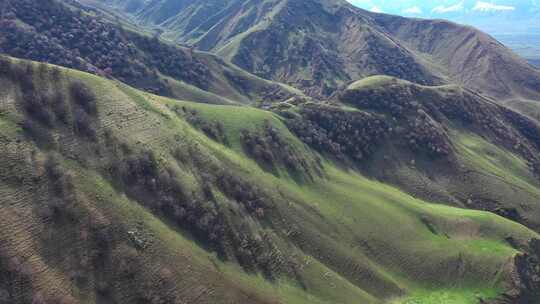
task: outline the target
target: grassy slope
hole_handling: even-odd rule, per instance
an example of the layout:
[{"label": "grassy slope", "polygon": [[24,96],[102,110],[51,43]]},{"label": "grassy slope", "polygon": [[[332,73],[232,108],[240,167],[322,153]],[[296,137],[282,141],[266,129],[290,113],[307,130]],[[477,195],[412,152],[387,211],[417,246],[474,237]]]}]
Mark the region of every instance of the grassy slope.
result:
[{"label": "grassy slope", "polygon": [[[499,258],[498,262],[502,263],[507,257],[513,254],[514,250],[499,242],[504,236],[504,232],[496,232],[497,229],[489,229],[494,239],[478,239],[476,234],[482,227],[472,227],[461,232],[459,225],[466,225],[472,221],[488,225],[499,217],[485,213],[456,209],[434,205],[427,205],[395,189],[354,174],[345,172],[326,163],[326,169],[329,174],[329,180],[322,180],[310,185],[298,185],[289,180],[275,180],[276,183],[289,190],[323,215],[325,219],[331,218],[334,223],[338,223],[341,236],[350,234],[354,231],[361,235],[375,235],[379,233],[387,237],[396,233],[393,240],[386,240],[386,246],[398,246],[402,252],[409,249],[411,254],[423,247],[430,254],[432,245],[439,243],[436,255],[440,258],[446,254],[450,257],[469,251],[481,255],[488,252]],[[262,121],[266,119],[276,124],[281,131],[288,132],[271,113],[253,109],[203,105],[183,102],[181,104],[197,109],[205,118],[224,123],[233,150],[243,152],[237,138],[240,130],[260,127]],[[410,236],[426,230],[422,223],[416,222],[420,216],[433,217],[448,229],[446,233],[457,238],[460,242],[453,242],[443,238],[434,237],[428,232],[424,240],[415,240],[417,236],[410,239]],[[496,289],[490,288],[472,290],[458,287],[446,291],[442,289],[433,295],[419,287],[419,295],[432,300],[439,295],[443,298],[451,296],[463,299],[476,300],[475,294],[485,292],[489,295],[496,293]],[[414,219],[409,231],[403,230],[397,233],[391,229],[386,234],[379,231],[387,223],[404,223],[411,219],[407,217],[411,212]],[[354,234],[344,239],[344,243],[354,242]],[[517,225],[507,223],[506,229],[513,230]],[[481,264],[480,260],[486,257],[479,257],[474,263]],[[263,175],[263,180],[274,179]],[[364,214],[369,214],[370,218],[366,219]],[[383,252],[381,258],[387,258]],[[428,287],[437,289],[437,285]],[[345,250],[351,250],[345,246]],[[496,257],[492,262],[497,261]]]},{"label": "grassy slope", "polygon": [[[524,158],[503,147],[497,145],[484,136],[479,130],[462,125],[459,121],[445,121],[446,129],[455,150],[459,169],[453,172],[446,169],[446,164],[435,163],[431,160],[427,160],[428,168],[427,172],[410,163],[410,159],[414,159],[417,155],[408,155],[399,150],[382,149],[381,154],[390,155],[395,164],[389,169],[384,167],[384,163],[378,162],[374,165],[374,169],[384,171],[384,175],[389,176],[393,182],[405,187],[410,191],[417,194],[435,197],[442,201],[459,205],[463,202],[475,198],[486,201],[495,202],[507,208],[514,208],[519,211],[528,223],[528,226],[534,229],[538,226],[535,220],[540,214],[536,202],[540,199],[539,192],[540,183],[531,171]],[[389,87],[415,87],[435,94],[427,98],[422,96],[417,97],[418,102],[429,105],[431,98],[449,98],[451,103],[453,98],[459,98],[463,91],[459,86],[449,85],[435,87],[421,86],[405,81],[385,76],[372,76],[353,83],[349,86],[347,90],[383,90]],[[443,166],[436,170],[432,169],[438,166]],[[417,162],[426,161],[417,158]],[[477,208],[482,208],[477,206],[471,206]]]},{"label": "grassy slope", "polygon": [[[179,102],[197,108],[205,118],[222,121],[231,144],[230,148],[216,143],[188,124],[165,105],[175,102],[127,88],[122,85],[78,72],[65,70],[65,82],[77,79],[92,87],[98,96],[99,128],[109,127],[118,137],[133,145],[154,151],[162,163],[172,163],[172,147],[195,144],[205,156],[218,161],[220,165],[264,189],[274,197],[279,216],[271,218],[272,226],[255,225],[257,231],[272,230],[280,240],[281,250],[303,262],[300,271],[304,289],[292,280],[283,278],[271,283],[258,276],[245,274],[235,263],[220,261],[202,245],[192,239],[187,231],[180,231],[113,188],[94,168],[99,165],[99,159],[71,160],[62,156],[62,164],[72,171],[78,190],[85,199],[81,209],[89,218],[98,219],[128,229],[141,224],[153,240],[151,248],[136,253],[145,263],[141,271],[143,279],[151,281],[165,264],[173,269],[175,283],[193,291],[182,291],[184,299],[201,303],[238,302],[271,303],[378,303],[383,300],[398,303],[475,303],[476,296],[489,297],[499,293],[508,273],[504,266],[516,252],[503,241],[509,234],[521,240],[539,236],[524,227],[489,213],[453,208],[416,199],[395,188],[336,167],[330,162],[324,162],[325,178],[318,178],[308,184],[298,184],[288,177],[281,177],[265,172],[253,161],[247,159],[239,144],[239,129],[255,129],[267,119],[296,146],[311,157],[316,156],[295,138],[274,114],[249,108],[203,105]],[[38,239],[32,232],[49,224],[29,220],[27,225],[8,225],[16,223],[33,212],[27,200],[32,191],[22,186],[0,186],[0,192],[7,202],[0,204],[0,214],[5,222],[0,238],[16,253],[21,250],[46,270],[36,276],[36,286],[50,288],[48,292],[68,293],[69,279],[61,266],[53,266],[32,246],[21,248],[16,241]],[[0,99],[5,101],[0,112],[0,140],[11,143],[1,145],[2,167],[25,168],[24,157],[33,151],[38,155],[49,153],[25,139],[16,124],[22,116],[13,106],[13,96],[8,88]],[[68,150],[77,151],[82,144],[69,136],[62,141]],[[76,290],[75,295],[85,303],[95,303],[95,295]],[[181,177],[197,184],[196,172],[187,172]],[[17,137],[25,148],[9,151]],[[474,160],[482,163],[491,161],[478,154]],[[279,232],[290,228],[289,240]],[[429,230],[422,219],[428,219],[434,230]],[[10,84],[3,80],[2,87],[11,88]],[[9,179],[6,170],[0,178]]]},{"label": "grassy slope", "polygon": [[[459,255],[461,252],[473,254],[471,264],[482,264],[487,252],[494,256],[489,262],[503,264],[515,251],[500,242],[506,233],[491,228],[487,239],[478,238],[477,231],[461,231],[455,226],[475,221],[481,226],[502,220],[496,216],[474,211],[468,211],[435,205],[428,205],[409,196],[398,190],[354,174],[341,171],[327,164],[331,180],[322,180],[312,185],[300,186],[289,180],[274,182],[311,205],[340,232],[343,243],[354,242],[354,238],[366,234],[376,238],[393,236],[391,240],[385,240],[384,246],[397,247],[404,255],[405,260],[423,248],[428,256],[434,253],[437,258],[448,258]],[[238,130],[242,128],[257,128],[264,119],[277,122],[271,113],[245,108],[203,105],[181,102],[201,111],[206,117],[224,122],[229,136],[238,136]],[[449,292],[437,285],[420,287],[414,277],[401,279],[399,275],[388,275],[390,280],[394,280],[417,291],[421,298],[448,297],[448,292],[455,297],[474,299],[471,295],[496,294],[498,288],[492,285],[472,287],[466,283],[468,288],[449,286]],[[450,227],[447,232],[450,236],[453,232],[458,241],[451,241],[444,237],[434,237],[417,218],[425,215],[433,217]],[[389,222],[404,224],[408,228],[397,232],[392,227],[383,233],[379,230]],[[253,162],[245,162],[251,171],[265,180],[275,179],[251,167]],[[518,225],[505,223],[503,229],[519,231]],[[388,259],[395,264],[394,257],[386,257],[387,253],[380,253],[381,259]],[[237,141],[233,140],[232,148],[241,151]],[[434,294],[428,292],[430,287],[439,290]],[[345,238],[351,231],[355,231],[354,235]],[[420,236],[414,235],[421,231],[426,235]],[[356,250],[345,245],[344,250]],[[399,270],[403,265],[394,265]],[[432,247],[439,247],[435,251]],[[217,149],[228,149],[221,147]]]}]

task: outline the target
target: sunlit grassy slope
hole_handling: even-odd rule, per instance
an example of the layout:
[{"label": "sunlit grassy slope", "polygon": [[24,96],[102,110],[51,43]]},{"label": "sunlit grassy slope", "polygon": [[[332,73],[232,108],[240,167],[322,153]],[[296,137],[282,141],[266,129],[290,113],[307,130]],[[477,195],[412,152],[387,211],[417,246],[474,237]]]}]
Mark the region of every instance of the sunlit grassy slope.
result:
[{"label": "sunlit grassy slope", "polygon": [[[73,81],[81,81],[97,95],[96,141],[89,142],[74,135],[69,128],[55,127],[50,130],[56,144],[44,147],[28,137],[19,126],[24,114],[16,104],[19,97],[18,84],[0,78],[1,95],[0,124],[0,166],[0,194],[3,199],[0,205],[2,256],[21,255],[32,268],[32,288],[25,291],[50,296],[69,295],[85,303],[97,303],[103,295],[91,287],[100,280],[100,275],[90,276],[86,285],[76,285],[69,274],[78,269],[72,259],[85,250],[89,243],[80,240],[74,231],[84,231],[96,223],[117,232],[117,242],[106,259],[121,266],[126,256],[137,263],[133,277],[119,277],[110,292],[122,303],[131,303],[134,289],[155,290],[176,296],[186,302],[211,303],[473,303],[496,296],[503,291],[509,275],[512,257],[518,252],[504,241],[507,236],[525,240],[539,235],[523,226],[490,213],[456,208],[415,198],[394,187],[337,166],[329,160],[322,159],[323,174],[309,181],[299,182],[287,175],[275,174],[264,169],[243,150],[240,137],[242,130],[260,131],[264,123],[268,123],[299,152],[309,159],[321,157],[298,140],[274,113],[245,107],[207,105],[171,100],[134,90],[122,84],[70,70],[62,70],[62,79],[55,89],[64,90]],[[116,137],[135,154],[152,150],[161,171],[170,170],[187,190],[198,191],[204,184],[213,182],[205,168],[223,169],[248,184],[257,187],[272,202],[262,219],[245,212],[239,203],[212,184],[215,202],[230,218],[256,237],[271,239],[280,257],[295,265],[296,275],[278,274],[271,279],[256,271],[247,271],[234,260],[221,258],[189,228],[178,226],[162,214],[128,194],[107,175],[104,166],[109,160],[105,137]],[[72,179],[77,198],[73,208],[78,220],[57,224],[42,219],[36,208],[36,202],[45,203],[35,196],[46,189],[47,175],[43,173],[43,161],[53,153]],[[497,173],[500,168],[506,168],[505,175],[511,182],[538,191],[521,168],[519,159],[505,151],[499,151],[500,160],[483,154],[476,138],[462,137],[463,155],[481,170]],[[223,125],[228,144],[215,142],[175,112],[174,106],[196,109],[203,119],[218,121]],[[127,232],[136,230],[147,241],[144,250],[135,247]],[[45,77],[35,81],[40,88],[51,86],[51,81]],[[46,237],[38,231],[55,231],[58,237]],[[186,150],[187,159],[179,160],[175,154]],[[24,181],[26,176],[34,177],[35,184]],[[105,273],[106,278],[114,277],[115,273]]]}]

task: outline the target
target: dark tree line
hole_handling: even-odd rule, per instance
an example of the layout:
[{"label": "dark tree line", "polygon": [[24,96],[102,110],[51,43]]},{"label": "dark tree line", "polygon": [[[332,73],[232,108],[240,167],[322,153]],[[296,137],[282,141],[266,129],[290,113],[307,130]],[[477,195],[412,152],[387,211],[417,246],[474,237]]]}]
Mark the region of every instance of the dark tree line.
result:
[{"label": "dark tree line", "polygon": [[[161,42],[154,38],[146,37],[126,30],[79,10],[74,10],[55,0],[20,0],[8,2],[3,20],[0,20],[0,51],[11,56],[56,64],[101,75],[114,77],[134,86],[165,95],[169,93],[167,84],[159,78],[158,72],[205,89],[211,80],[211,75],[206,66],[188,53],[176,47]],[[18,22],[24,22],[28,27],[19,26]]]},{"label": "dark tree line", "polygon": [[[442,117],[440,112],[433,112],[422,104],[420,99],[425,98],[431,101],[433,97],[422,95],[421,91],[413,86],[399,85],[396,82],[395,86],[387,86],[383,89],[368,89],[360,92],[350,91],[341,96],[343,100],[363,110],[375,111],[384,117],[389,127],[392,131],[390,135],[400,144],[416,152],[420,152],[434,158],[440,158],[452,155],[452,145],[444,127],[444,123],[439,119]],[[433,98],[434,102],[437,98]]]},{"label": "dark tree line", "polygon": [[487,100],[473,91],[456,89],[442,92],[436,89],[423,88],[410,84],[400,84],[396,81],[395,85],[390,85],[382,89],[370,89],[359,91],[349,91],[342,94],[341,99],[359,108],[380,113],[389,117],[396,122],[392,123],[394,129],[405,128],[399,132],[409,148],[427,153],[434,157],[443,157],[452,156],[453,148],[445,127],[450,123],[456,123],[464,125],[470,130],[487,139],[519,154],[527,160],[532,170],[537,173],[540,165],[540,158],[538,154],[540,147],[540,125],[529,118],[510,109]]},{"label": "dark tree line", "polygon": [[318,151],[324,153],[341,161],[351,160],[360,161],[367,159],[375,150],[377,146],[388,134],[388,127],[384,120],[376,116],[361,112],[345,111],[336,107],[319,105],[309,105],[301,108],[299,112],[301,116],[286,120],[287,124],[291,131],[297,135],[301,140]]}]

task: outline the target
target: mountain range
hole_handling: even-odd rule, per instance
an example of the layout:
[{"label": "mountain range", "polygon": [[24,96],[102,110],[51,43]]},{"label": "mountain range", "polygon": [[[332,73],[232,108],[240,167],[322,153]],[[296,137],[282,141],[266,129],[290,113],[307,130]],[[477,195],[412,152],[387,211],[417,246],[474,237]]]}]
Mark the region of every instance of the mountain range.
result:
[{"label": "mountain range", "polygon": [[257,303],[492,304],[537,303],[540,299],[540,71],[488,34],[450,21],[408,18],[362,10],[343,0],[8,0],[0,3],[0,265],[0,303],[64,304],[161,303]]},{"label": "mountain range", "polygon": [[[265,1],[263,6],[260,1],[230,1],[224,6],[222,1],[162,1],[139,2],[120,1],[104,1],[105,5],[115,8],[140,24],[158,28],[164,37],[206,51],[211,51],[258,76],[292,85],[315,97],[329,96],[353,80],[372,75],[382,74],[389,75],[423,84],[460,83],[503,100],[510,99],[539,99],[536,90],[540,84],[539,72],[522,59],[516,56],[493,38],[479,31],[445,21],[414,20],[371,13],[354,7],[343,1]],[[515,69],[521,71],[517,73],[508,70]]]}]

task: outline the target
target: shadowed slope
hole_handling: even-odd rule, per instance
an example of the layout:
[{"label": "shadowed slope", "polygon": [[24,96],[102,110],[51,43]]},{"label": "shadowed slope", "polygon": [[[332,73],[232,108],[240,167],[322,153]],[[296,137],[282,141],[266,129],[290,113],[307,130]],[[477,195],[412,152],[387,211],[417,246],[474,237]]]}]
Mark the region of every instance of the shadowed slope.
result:
[{"label": "shadowed slope", "polygon": [[376,76],[352,83],[341,96],[341,100],[362,110],[381,114],[388,127],[387,137],[390,145],[380,144],[381,152],[368,167],[370,172],[408,189],[415,194],[455,203],[459,206],[492,211],[538,229],[538,191],[540,167],[539,151],[540,147],[540,126],[534,121],[471,91],[456,86],[426,87],[387,77]]}]

